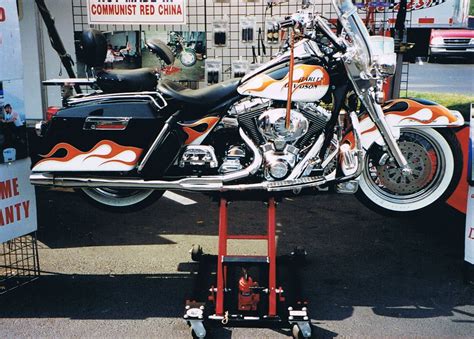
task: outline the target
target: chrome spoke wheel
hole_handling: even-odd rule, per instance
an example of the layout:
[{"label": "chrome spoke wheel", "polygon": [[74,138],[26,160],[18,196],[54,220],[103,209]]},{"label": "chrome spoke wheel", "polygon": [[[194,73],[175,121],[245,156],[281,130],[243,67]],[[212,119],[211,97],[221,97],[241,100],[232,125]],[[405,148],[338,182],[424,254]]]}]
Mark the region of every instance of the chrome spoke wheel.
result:
[{"label": "chrome spoke wheel", "polygon": [[392,162],[382,166],[378,165],[374,165],[375,161],[369,157],[366,158],[366,165],[369,168],[370,178],[367,179],[372,181],[374,189],[377,190],[388,199],[399,199],[409,200],[416,199],[425,194],[430,194],[430,191],[435,190],[440,183],[437,179],[444,170],[444,165],[445,161],[444,156],[437,147],[421,136],[416,134],[406,133],[403,136],[404,140],[399,142],[399,146],[409,165],[412,171],[409,175],[404,175],[399,167]]}]

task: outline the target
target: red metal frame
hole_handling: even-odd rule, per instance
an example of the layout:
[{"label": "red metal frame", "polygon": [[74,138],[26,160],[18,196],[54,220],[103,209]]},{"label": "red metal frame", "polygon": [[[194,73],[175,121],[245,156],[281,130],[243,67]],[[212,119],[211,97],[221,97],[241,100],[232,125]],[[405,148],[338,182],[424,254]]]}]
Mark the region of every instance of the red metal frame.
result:
[{"label": "red metal frame", "polygon": [[228,225],[227,200],[221,197],[219,208],[219,231],[217,269],[217,281],[216,304],[215,311],[217,316],[224,316],[224,290],[226,287],[226,267],[223,261],[227,254],[227,242],[229,239],[248,240],[267,240],[267,253],[269,264],[269,305],[268,316],[273,317],[277,315],[276,266],[276,206],[274,198],[269,198],[268,202],[267,235],[228,235]]}]

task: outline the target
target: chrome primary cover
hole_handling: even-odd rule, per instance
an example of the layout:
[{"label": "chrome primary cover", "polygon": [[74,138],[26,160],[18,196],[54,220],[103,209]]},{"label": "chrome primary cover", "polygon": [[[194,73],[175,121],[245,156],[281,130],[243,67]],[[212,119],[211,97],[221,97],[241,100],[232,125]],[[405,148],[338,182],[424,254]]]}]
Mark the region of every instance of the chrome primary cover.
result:
[{"label": "chrome primary cover", "polygon": [[309,124],[307,119],[300,112],[293,110],[291,111],[290,120],[290,127],[287,129],[285,128],[286,108],[277,108],[265,111],[258,119],[257,123],[259,130],[267,140],[277,142],[291,142],[297,140],[307,132]]}]

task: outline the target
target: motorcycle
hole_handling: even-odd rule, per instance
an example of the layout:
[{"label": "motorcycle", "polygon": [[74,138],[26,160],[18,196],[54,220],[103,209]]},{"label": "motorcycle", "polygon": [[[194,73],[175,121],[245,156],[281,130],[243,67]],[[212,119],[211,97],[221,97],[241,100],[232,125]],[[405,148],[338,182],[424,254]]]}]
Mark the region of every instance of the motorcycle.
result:
[{"label": "motorcycle", "polygon": [[191,67],[196,64],[197,59],[197,55],[195,49],[190,47],[185,39],[181,35],[176,32],[171,32],[170,37],[170,41],[168,45],[173,53],[180,61],[185,67]]},{"label": "motorcycle", "polygon": [[[314,193],[330,189],[343,193],[355,193],[368,206],[390,213],[420,212],[445,199],[457,183],[462,162],[459,145],[450,128],[464,124],[462,115],[433,102],[417,99],[397,99],[383,103],[383,81],[394,74],[396,62],[392,38],[370,37],[351,0],[332,1],[343,30],[340,35],[334,33],[326,19],[306,9],[281,22],[280,27],[289,31],[288,46],[276,57],[242,78],[227,81],[201,89],[191,90],[166,79],[158,80],[152,71],[145,69],[116,74],[112,71],[96,79],[102,92],[73,96],[64,100],[64,106],[49,122],[38,124],[37,131],[42,138],[40,155],[33,162],[31,180],[34,185],[75,187],[89,200],[104,207],[123,210],[145,206],[159,198],[165,190],[171,189],[209,193],[224,192],[243,192],[275,194]],[[102,40],[98,32],[90,32],[83,47],[88,50],[88,66],[99,66],[103,61]],[[151,41],[146,46],[169,65],[173,55],[161,44]]]}]

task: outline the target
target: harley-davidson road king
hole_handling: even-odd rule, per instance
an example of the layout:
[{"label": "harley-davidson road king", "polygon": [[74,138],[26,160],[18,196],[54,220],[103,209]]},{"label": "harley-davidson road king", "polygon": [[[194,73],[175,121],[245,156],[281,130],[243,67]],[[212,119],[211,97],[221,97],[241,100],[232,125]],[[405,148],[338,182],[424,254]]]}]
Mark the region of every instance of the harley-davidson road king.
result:
[{"label": "harley-davidson road king", "polygon": [[[395,214],[421,211],[445,199],[457,184],[462,166],[462,158],[459,144],[450,128],[464,124],[461,114],[429,101],[417,99],[397,99],[383,103],[383,81],[394,74],[396,61],[392,37],[370,37],[351,0],[333,1],[342,29],[340,36],[334,33],[325,19],[306,9],[281,22],[280,26],[290,31],[287,45],[278,56],[242,78],[227,81],[201,89],[191,90],[164,78],[159,81],[153,71],[146,69],[127,71],[97,71],[96,83],[101,90],[91,94],[71,96],[50,122],[38,124],[37,131],[41,136],[40,155],[33,161],[31,182],[36,185],[72,187],[94,202],[106,207],[122,210],[144,206],[158,198],[168,189],[207,192],[253,191],[295,194],[335,188],[338,192],[355,193],[367,205],[380,211]],[[84,51],[89,67],[102,66],[106,50],[106,41],[98,31],[84,33]],[[148,48],[167,63],[172,63],[173,56],[160,42],[148,41]]]}]

